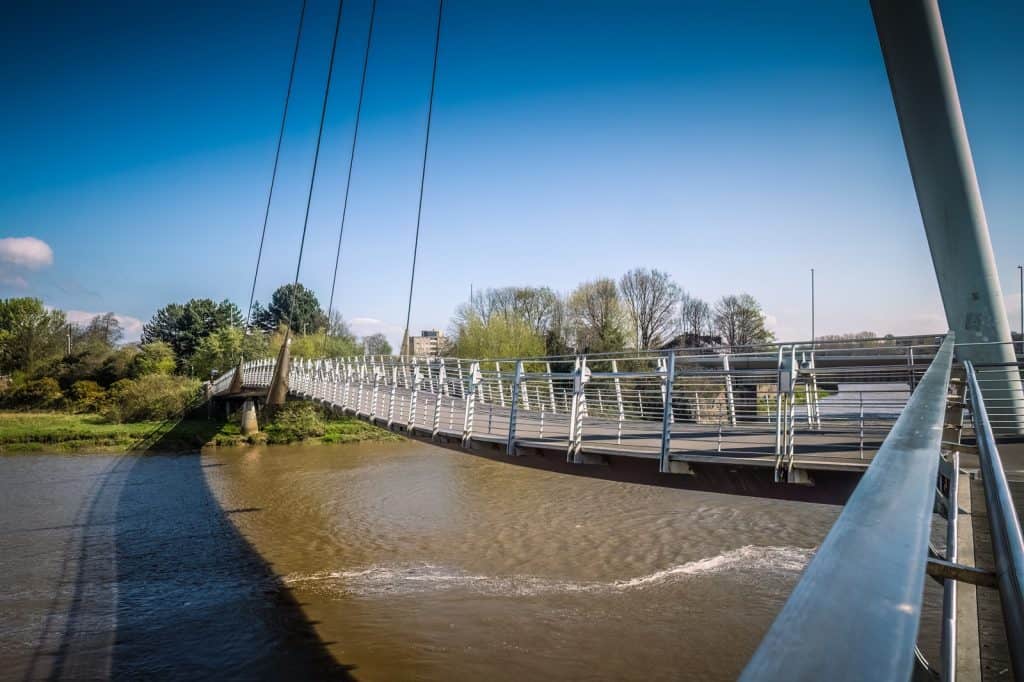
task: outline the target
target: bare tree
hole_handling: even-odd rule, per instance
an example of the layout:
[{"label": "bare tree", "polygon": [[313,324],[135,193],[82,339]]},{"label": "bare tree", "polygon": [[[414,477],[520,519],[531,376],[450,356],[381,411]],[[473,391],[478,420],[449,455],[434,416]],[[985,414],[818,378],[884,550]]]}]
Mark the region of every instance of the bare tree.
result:
[{"label": "bare tree", "polygon": [[392,355],[392,348],[385,335],[381,333],[377,333],[363,337],[362,342],[365,355]]},{"label": "bare tree", "polygon": [[671,334],[674,321],[676,305],[680,295],[680,289],[672,280],[669,274],[655,269],[635,268],[621,277],[619,286],[625,305],[636,331],[636,343],[638,349],[645,349],[660,345],[664,342],[666,337]]},{"label": "bare tree", "polygon": [[702,337],[709,335],[712,330],[712,312],[708,302],[684,292],[680,295],[679,312],[679,329],[684,336],[687,344],[694,345],[700,345]]},{"label": "bare tree", "polygon": [[748,294],[723,296],[716,304],[714,310],[714,322],[716,330],[726,344],[732,347],[745,346],[771,341],[775,336],[765,327],[764,315],[758,302]]},{"label": "bare tree", "polygon": [[603,278],[579,285],[569,297],[568,306],[577,349],[582,351],[599,352],[619,350],[625,346],[625,335],[623,331],[623,311],[615,281],[609,278]]},{"label": "bare tree", "polygon": [[563,303],[557,294],[548,287],[505,287],[475,292],[470,301],[461,305],[456,311],[454,322],[456,328],[463,326],[472,319],[478,319],[487,324],[495,314],[524,322],[539,335],[547,336],[560,313]]}]

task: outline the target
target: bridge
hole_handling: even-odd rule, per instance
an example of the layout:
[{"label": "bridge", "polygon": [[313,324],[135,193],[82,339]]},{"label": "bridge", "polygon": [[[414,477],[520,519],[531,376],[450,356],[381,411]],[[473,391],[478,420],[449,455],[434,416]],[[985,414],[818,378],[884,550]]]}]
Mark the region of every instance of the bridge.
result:
[{"label": "bridge", "polygon": [[[941,337],[878,339],[867,344],[833,343],[778,344],[756,349],[697,349],[517,359],[480,359],[371,356],[319,359],[290,359],[286,384],[291,395],[405,434],[480,452],[532,457],[539,464],[599,465],[629,474],[671,473],[689,475],[688,485],[724,490],[834,502],[844,501],[868,466],[938,351]],[[250,360],[220,377],[210,386],[211,394],[243,400],[244,428],[254,429],[257,406],[270,392],[280,358]],[[1012,413],[993,417],[1000,428],[1012,423]],[[782,490],[777,483],[797,484],[803,488]]]},{"label": "bridge", "polygon": [[[531,358],[430,358],[377,356],[292,360],[287,336],[277,358],[248,359],[207,385],[209,396],[241,407],[243,429],[257,429],[258,403],[277,407],[288,397],[312,401],[416,438],[563,470],[753,494],[845,503],[844,509],[746,669],[744,680],[987,679],[1001,666],[1024,680],[1024,541],[1011,493],[1020,470],[1024,416],[1020,353],[1013,343],[938,6],[935,0],[871,0],[872,10],[949,328],[946,334],[866,341],[860,346],[812,341],[746,348],[681,349]],[[917,647],[925,580],[942,584],[941,661],[926,662]],[[439,9],[405,331],[409,331],[443,3]],[[309,192],[312,196],[319,151],[319,137]]]}]

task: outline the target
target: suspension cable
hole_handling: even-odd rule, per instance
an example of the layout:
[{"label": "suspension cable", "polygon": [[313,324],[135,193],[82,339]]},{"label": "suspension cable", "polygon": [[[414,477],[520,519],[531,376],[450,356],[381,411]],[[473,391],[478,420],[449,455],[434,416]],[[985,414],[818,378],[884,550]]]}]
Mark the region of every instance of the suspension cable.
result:
[{"label": "suspension cable", "polygon": [[354,125],[343,203],[336,253],[328,310],[328,326],[324,337],[323,350],[326,354],[328,338],[331,330],[331,318],[341,254],[342,240],[345,227],[350,190],[353,172],[354,162],[367,77],[368,64],[371,48],[377,0],[372,0],[369,21],[368,35],[364,55],[364,59]]},{"label": "suspension cable", "polygon": [[318,168],[319,157],[333,73],[344,0],[339,0],[328,70],[325,86],[311,176],[308,192],[295,276],[291,293],[287,319],[287,325],[284,343],[288,343],[291,331],[291,326],[302,263],[312,199]]},{"label": "suspension cable", "polygon": [[[431,84],[428,107],[426,131],[420,182],[418,207],[410,281],[406,316],[402,341],[403,345],[408,344],[408,338],[419,241],[428,153],[429,149],[432,115],[438,66],[438,60],[444,0],[439,0],[439,5],[436,30]],[[398,354],[402,355],[405,351],[404,346]]]},{"label": "suspension cable", "polygon": [[245,328],[248,329],[251,321],[255,290],[259,273],[267,229],[273,193],[275,187],[283,138],[293,85],[307,4],[307,0],[303,0],[299,20],[281,121],[266,204],[256,263],[247,312]]}]

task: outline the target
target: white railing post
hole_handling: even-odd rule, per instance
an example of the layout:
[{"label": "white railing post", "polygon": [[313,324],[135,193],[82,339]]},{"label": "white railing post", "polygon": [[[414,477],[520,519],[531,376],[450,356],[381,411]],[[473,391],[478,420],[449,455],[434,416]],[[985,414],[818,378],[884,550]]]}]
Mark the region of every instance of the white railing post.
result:
[{"label": "white railing post", "polygon": [[[548,376],[547,380],[551,410],[552,414],[557,413],[555,393],[552,375],[551,362],[545,362],[545,370]],[[537,402],[540,402],[539,397]]]},{"label": "white railing post", "polygon": [[369,418],[372,424],[375,420],[377,412],[380,381],[383,374],[382,368],[381,368],[373,364],[373,385]]},{"label": "white railing post", "polygon": [[499,362],[495,362],[497,383],[498,385],[499,399],[499,403],[502,407],[506,407],[505,397],[504,396],[502,376]]},{"label": "white railing post", "polygon": [[475,405],[482,377],[479,362],[472,362],[470,369],[470,393],[466,396],[465,405],[464,426],[463,430],[462,443],[463,447],[469,447],[471,444],[475,418]]},{"label": "white railing post", "polygon": [[432,439],[436,439],[440,430],[440,424],[442,404],[442,399],[444,394],[443,387],[446,380],[445,368],[442,361],[438,368],[438,390],[436,391],[432,433]]},{"label": "white railing post", "polygon": [[617,444],[621,444],[622,431],[624,419],[624,407],[620,381],[618,374],[617,360],[611,360],[611,366],[614,377],[614,382],[617,410]]},{"label": "white railing post", "polygon": [[579,463],[582,445],[583,427],[583,418],[586,412],[586,402],[585,385],[590,379],[590,370],[586,364],[586,356],[578,356],[576,360],[573,375],[573,393],[570,411],[569,432],[569,440],[567,452],[567,461],[571,463]]},{"label": "white railing post", "polygon": [[734,427],[737,425],[736,409],[735,405],[733,387],[733,382],[731,373],[729,355],[727,354],[722,357],[723,370],[725,375],[725,386],[727,409],[730,425]]},{"label": "white railing post", "polygon": [[515,444],[516,422],[519,398],[520,397],[523,369],[523,362],[520,360],[516,362],[511,397],[511,410],[509,420],[506,450],[506,454],[511,455],[515,455]]},{"label": "white railing post", "polygon": [[398,367],[393,365],[392,368],[392,381],[389,394],[389,398],[387,422],[387,427],[390,431],[392,427],[394,419],[396,398],[398,378]]},{"label": "white railing post", "polygon": [[417,414],[419,392],[422,380],[422,375],[415,359],[412,360],[412,391],[410,395],[410,403],[407,426],[409,432],[414,433]]},{"label": "white railing post", "polygon": [[663,400],[662,428],[660,462],[660,473],[670,473],[671,427],[673,420],[673,404],[672,395],[675,372],[675,355],[674,351],[669,351],[665,359],[664,366],[665,375],[663,381],[662,392]]}]

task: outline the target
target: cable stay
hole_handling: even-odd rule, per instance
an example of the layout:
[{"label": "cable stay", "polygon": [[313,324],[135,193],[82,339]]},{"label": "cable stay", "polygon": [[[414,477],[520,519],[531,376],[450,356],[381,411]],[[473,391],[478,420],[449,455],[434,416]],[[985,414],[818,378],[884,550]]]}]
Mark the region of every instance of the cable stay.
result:
[{"label": "cable stay", "polygon": [[371,50],[377,0],[372,0],[367,38],[364,55],[359,93],[357,103],[344,195],[337,245],[328,310],[328,324],[323,343],[323,350],[326,355],[328,338],[331,331],[331,319],[339,268],[343,236],[345,228],[350,191],[352,180],[355,156],[368,71],[368,63]]},{"label": "cable stay", "polygon": [[332,81],[343,7],[343,0],[339,0],[326,81],[325,85],[313,162],[308,191],[295,275],[287,317],[287,324],[283,346],[287,347],[290,340],[292,319],[295,303],[295,296],[299,281],[307,233],[312,198],[318,169],[320,152],[330,90]]},{"label": "cable stay", "polygon": [[294,48],[286,92],[271,176],[267,197],[264,217],[253,279],[247,311],[245,329],[248,330],[251,322],[255,291],[262,258],[270,211],[278,170],[283,139],[293,86],[299,49],[301,41],[307,5],[307,0],[303,0],[301,8]]},{"label": "cable stay", "polygon": [[441,34],[444,0],[439,0],[439,6],[437,18],[431,84],[428,105],[425,139],[422,163],[417,216],[408,296],[407,309],[401,348],[399,354],[403,354],[408,343],[410,322],[421,224],[425,182],[431,129],[433,107],[437,77],[439,49]]}]

